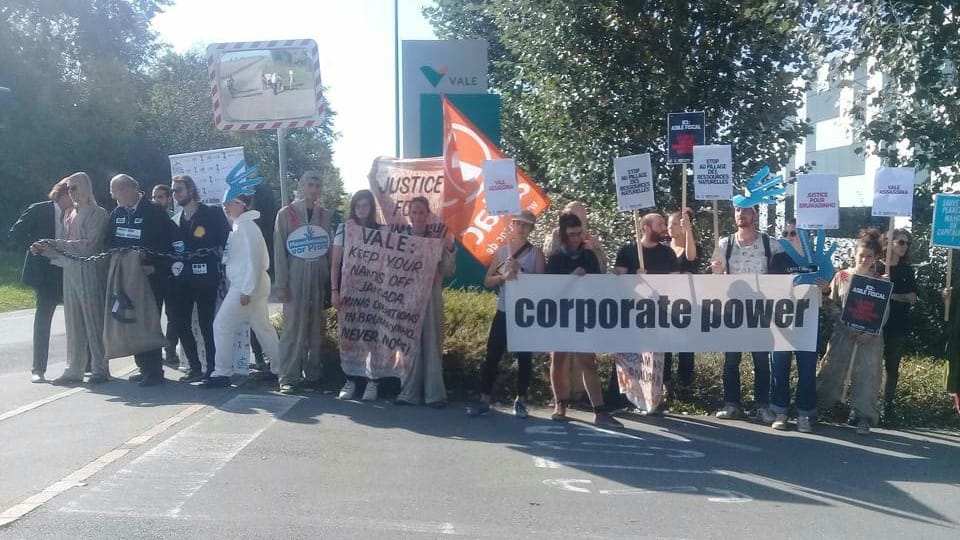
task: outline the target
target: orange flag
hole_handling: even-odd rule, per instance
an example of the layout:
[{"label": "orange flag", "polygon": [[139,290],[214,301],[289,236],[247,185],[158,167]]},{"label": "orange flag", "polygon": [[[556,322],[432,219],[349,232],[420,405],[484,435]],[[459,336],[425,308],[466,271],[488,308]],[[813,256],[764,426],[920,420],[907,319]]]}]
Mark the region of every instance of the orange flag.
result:
[{"label": "orange flag", "polygon": [[[502,159],[508,157],[445,97],[443,97],[444,141],[443,149],[445,184],[444,189],[443,220],[469,252],[482,264],[488,265],[497,249],[506,242],[508,216],[488,216],[483,188],[482,167],[483,160]],[[518,185],[521,198],[521,207],[539,215],[550,205],[549,199],[524,171],[517,169]]]}]

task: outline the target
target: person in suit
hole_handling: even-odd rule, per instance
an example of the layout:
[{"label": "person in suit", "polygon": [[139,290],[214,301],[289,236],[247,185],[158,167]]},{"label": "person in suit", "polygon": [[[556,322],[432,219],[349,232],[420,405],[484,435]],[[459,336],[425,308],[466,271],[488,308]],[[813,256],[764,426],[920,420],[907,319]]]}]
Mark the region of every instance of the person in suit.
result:
[{"label": "person in suit", "polygon": [[53,186],[49,194],[49,200],[35,203],[26,209],[9,231],[11,238],[26,251],[21,282],[36,291],[36,307],[34,320],[33,345],[32,382],[36,383],[45,382],[45,373],[48,361],[50,330],[53,316],[57,305],[62,302],[62,268],[51,263],[49,259],[30,250],[30,246],[40,239],[57,237],[62,227],[63,214],[73,206],[66,180],[62,180]]}]

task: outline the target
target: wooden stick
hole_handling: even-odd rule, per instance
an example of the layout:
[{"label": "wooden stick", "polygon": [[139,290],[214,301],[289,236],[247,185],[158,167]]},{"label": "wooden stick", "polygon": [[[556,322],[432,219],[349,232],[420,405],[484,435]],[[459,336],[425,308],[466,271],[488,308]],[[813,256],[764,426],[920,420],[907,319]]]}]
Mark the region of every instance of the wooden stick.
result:
[{"label": "wooden stick", "polygon": [[719,222],[718,201],[714,200],[712,202],[713,222],[714,238],[714,242],[716,250],[720,249],[719,248],[719,243],[720,239],[719,232]]},{"label": "wooden stick", "polygon": [[896,265],[895,255],[893,250],[894,242],[894,217],[890,217],[889,221],[886,258],[886,273],[889,277],[892,271],[892,267]]},{"label": "wooden stick", "polygon": [[642,232],[640,211],[637,210],[634,217],[636,239],[638,255],[639,269],[645,271],[645,267],[642,243]]},{"label": "wooden stick", "polygon": [[684,215],[687,207],[687,164],[682,164],[682,180],[681,203],[681,215]]},{"label": "wooden stick", "polygon": [[[949,290],[952,288],[952,284],[953,248],[947,248],[946,284],[946,289]],[[947,294],[944,299],[945,310],[944,311],[944,321],[949,323],[950,311],[950,306],[952,294]]]}]

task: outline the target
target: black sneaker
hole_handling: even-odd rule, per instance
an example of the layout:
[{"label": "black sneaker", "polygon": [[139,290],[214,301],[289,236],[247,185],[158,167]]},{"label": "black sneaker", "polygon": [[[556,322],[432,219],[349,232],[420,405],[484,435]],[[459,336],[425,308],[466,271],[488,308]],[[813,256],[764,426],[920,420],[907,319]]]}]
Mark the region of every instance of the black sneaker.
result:
[{"label": "black sneaker", "polygon": [[139,381],[138,385],[142,387],[146,387],[157,386],[163,384],[165,380],[162,375],[158,375],[154,376],[143,376]]},{"label": "black sneaker", "polygon": [[199,386],[204,389],[223,388],[230,387],[231,385],[229,377],[223,376],[212,376],[207,379],[202,381]]},{"label": "black sneaker", "polygon": [[143,375],[142,372],[129,376],[128,380],[131,382],[139,382],[143,379]]},{"label": "black sneaker", "polygon": [[108,382],[110,379],[110,377],[105,375],[93,375],[88,378],[87,383],[90,384],[100,384]]},{"label": "black sneaker", "polygon": [[599,412],[595,414],[594,424],[595,426],[613,429],[623,429],[624,427],[622,423],[617,420],[611,415],[605,412]]},{"label": "black sneaker", "polygon": [[191,371],[186,375],[180,378],[178,382],[190,383],[202,381],[206,378],[202,372],[196,371]]}]

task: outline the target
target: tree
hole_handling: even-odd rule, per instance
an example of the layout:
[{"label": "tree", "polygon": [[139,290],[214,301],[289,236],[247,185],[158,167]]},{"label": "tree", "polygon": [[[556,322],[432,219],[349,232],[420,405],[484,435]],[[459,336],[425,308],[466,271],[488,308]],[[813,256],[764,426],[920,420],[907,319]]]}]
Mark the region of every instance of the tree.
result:
[{"label": "tree", "polygon": [[490,86],[502,96],[504,144],[556,199],[578,199],[586,201],[610,249],[634,235],[628,219],[616,212],[616,201],[611,182],[613,157],[650,152],[659,184],[658,203],[662,209],[676,209],[680,198],[679,168],[666,166],[666,113],[687,110],[706,110],[709,142],[734,145],[735,173],[744,179],[765,163],[775,170],[785,164],[810,126],[796,116],[809,73],[816,64],[820,21],[799,1],[712,1],[692,3],[665,0],[623,1],[440,0],[426,12],[440,36],[447,38],[484,38],[490,43]]}]

